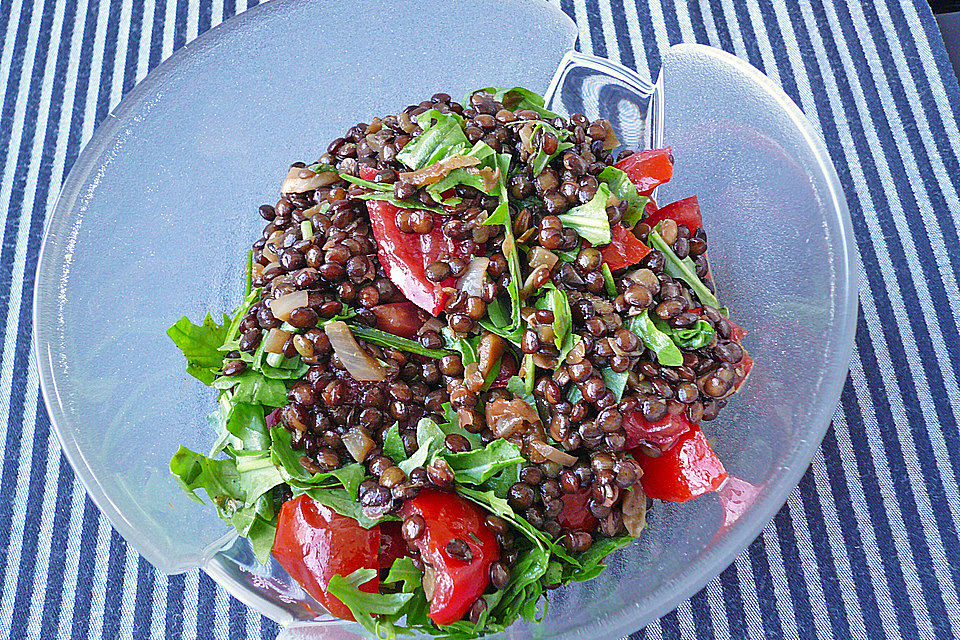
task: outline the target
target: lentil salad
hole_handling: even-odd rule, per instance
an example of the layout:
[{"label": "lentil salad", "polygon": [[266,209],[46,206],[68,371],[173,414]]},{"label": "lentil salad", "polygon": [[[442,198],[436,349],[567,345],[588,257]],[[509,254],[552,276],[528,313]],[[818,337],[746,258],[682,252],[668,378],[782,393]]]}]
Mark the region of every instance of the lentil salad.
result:
[{"label": "lentil salad", "polygon": [[610,123],[575,114],[566,119],[545,109],[542,98],[523,88],[487,88],[470,93],[462,105],[444,94],[352,128],[330,144],[317,163],[291,165],[277,203],[258,208],[267,225],[249,253],[246,298],[233,315],[195,325],[183,317],[167,332],[188,359],[187,371],[218,391],[217,439],[208,456],[180,447],[169,468],[192,498],[203,488],[222,517],[248,539],[261,562],[272,556],[333,615],[358,622],[381,638],[412,630],[452,638],[470,638],[546,614],[544,591],[602,573],[604,558],[639,536],[654,500],[684,501],[717,489],[728,477],[699,425],[714,420],[748,375],[753,362],[741,343],[745,334],[718,302],[707,259],[707,238],[695,196],[658,208],[652,192],[673,176],[672,150],[622,151]]}]

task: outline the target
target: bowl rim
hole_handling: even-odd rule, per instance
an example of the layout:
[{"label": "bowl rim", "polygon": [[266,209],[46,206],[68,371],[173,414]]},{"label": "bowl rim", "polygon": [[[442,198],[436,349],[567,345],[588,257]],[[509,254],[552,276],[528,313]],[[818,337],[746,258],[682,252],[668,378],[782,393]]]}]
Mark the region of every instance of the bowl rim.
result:
[{"label": "bowl rim", "polygon": [[[854,345],[858,308],[858,271],[852,225],[840,181],[822,138],[804,114],[777,84],[751,65],[730,53],[704,45],[685,43],[671,46],[662,59],[665,66],[671,54],[694,53],[710,56],[736,69],[772,97],[788,116],[805,141],[828,188],[831,228],[834,224],[838,252],[837,301],[845,317],[836,329],[838,347],[824,375],[823,396],[829,400],[815,409],[806,437],[783,457],[783,473],[751,508],[752,518],[738,521],[720,543],[698,554],[697,568],[662,584],[645,598],[642,613],[637,602],[599,620],[571,628],[568,633],[590,632],[598,637],[617,638],[647,626],[704,587],[734,561],[759,535],[784,504],[808,468],[830,424],[845,382]],[[76,440],[59,428],[66,416],[60,403],[51,353],[42,352],[42,345],[51,343],[39,320],[41,288],[47,281],[42,272],[50,258],[49,236],[53,221],[72,212],[82,186],[132,108],[164,77],[163,73],[217,37],[239,27],[282,2],[268,2],[223,22],[182,47],[144,78],[98,126],[68,174],[48,217],[35,272],[32,307],[34,350],[42,397],[64,454],[92,500],[122,536],[127,540],[136,530],[98,483],[87,482],[93,472]],[[295,622],[235,581],[223,570],[220,549],[236,535],[228,534],[209,546],[200,565],[224,589],[253,608],[285,625]],[[174,574],[193,568],[197,563],[186,563],[164,570]],[[635,75],[632,70],[605,59],[607,63]],[[153,554],[136,550],[153,563]],[[656,85],[662,87],[663,67]]]}]

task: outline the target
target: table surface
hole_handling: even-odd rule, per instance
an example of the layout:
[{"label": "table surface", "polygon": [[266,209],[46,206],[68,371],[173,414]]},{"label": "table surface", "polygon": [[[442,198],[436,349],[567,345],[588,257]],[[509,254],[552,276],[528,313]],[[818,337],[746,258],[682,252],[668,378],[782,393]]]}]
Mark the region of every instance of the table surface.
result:
[{"label": "table surface", "polygon": [[[821,131],[843,184],[858,244],[861,306],[856,347],[843,397],[821,448],[796,491],[758,539],[732,565],[702,591],[638,635],[650,638],[949,638],[960,635],[960,541],[958,537],[960,465],[960,359],[958,222],[960,181],[960,91],[926,1],[762,0],[562,0],[557,4],[579,24],[580,48],[656,76],[662,51],[675,42],[694,41],[720,47],[749,61],[783,87]],[[0,208],[6,212],[0,256],[0,437],[4,441],[0,491],[0,634],[15,638],[274,638],[278,627],[228,596],[200,571],[167,578],[125,545],[90,501],[61,454],[40,396],[30,341],[33,273],[45,218],[70,167],[97,124],[148,71],[194,37],[246,8],[245,0],[0,0]]]}]

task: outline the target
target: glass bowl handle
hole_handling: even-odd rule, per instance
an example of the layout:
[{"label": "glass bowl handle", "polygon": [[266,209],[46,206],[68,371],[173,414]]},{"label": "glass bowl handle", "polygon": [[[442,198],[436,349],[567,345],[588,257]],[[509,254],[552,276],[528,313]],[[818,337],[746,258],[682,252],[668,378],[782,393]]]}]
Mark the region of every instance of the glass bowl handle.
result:
[{"label": "glass bowl handle", "polygon": [[635,149],[659,148],[663,146],[663,91],[662,78],[654,83],[636,71],[606,59],[571,50],[564,55],[544,96],[547,108],[561,114],[582,113],[591,119],[604,118],[610,121],[620,141],[626,148]]}]

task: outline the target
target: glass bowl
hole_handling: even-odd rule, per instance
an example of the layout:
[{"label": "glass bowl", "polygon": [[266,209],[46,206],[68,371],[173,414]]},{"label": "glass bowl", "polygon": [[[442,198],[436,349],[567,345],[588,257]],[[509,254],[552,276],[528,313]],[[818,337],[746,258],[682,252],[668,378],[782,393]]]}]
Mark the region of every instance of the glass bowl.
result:
[{"label": "glass bowl", "polygon": [[214,407],[213,393],[185,374],[183,360],[164,330],[184,313],[195,320],[208,310],[231,310],[241,299],[244,255],[262,225],[255,207],[274,196],[291,160],[314,160],[328,141],[356,122],[403,107],[441,90],[458,96],[475,87],[521,85],[544,91],[555,110],[610,117],[623,141],[635,147],[673,146],[677,176],[659,194],[661,202],[698,194],[710,234],[712,269],[737,322],[750,331],[746,344],[757,363],[749,382],[709,430],[733,480],[723,490],[739,499],[738,519],[712,494],[684,504],[657,504],[639,541],[612,559],[609,570],[596,580],[552,592],[544,624],[512,627],[503,637],[614,638],[641,628],[702,587],[751,542],[800,480],[828,424],[848,370],[857,306],[850,222],[835,171],[815,130],[787,97],[759,72],[726,53],[695,45],[679,45],[666,52],[657,84],[613,63],[573,52],[577,29],[561,12],[534,0],[485,0],[458,4],[455,14],[440,0],[320,3],[303,0],[274,0],[225,23],[188,45],[149,75],[99,128],[71,171],[49,221],[38,267],[34,312],[39,372],[45,400],[64,452],[93,499],[121,535],[162,572],[174,573],[200,567],[233,595],[281,624],[283,637],[352,638],[358,626],[311,613],[320,608],[274,563],[258,567],[246,543],[231,536],[213,511],[187,500],[166,468],[178,444],[206,451],[214,437],[204,418]]}]

